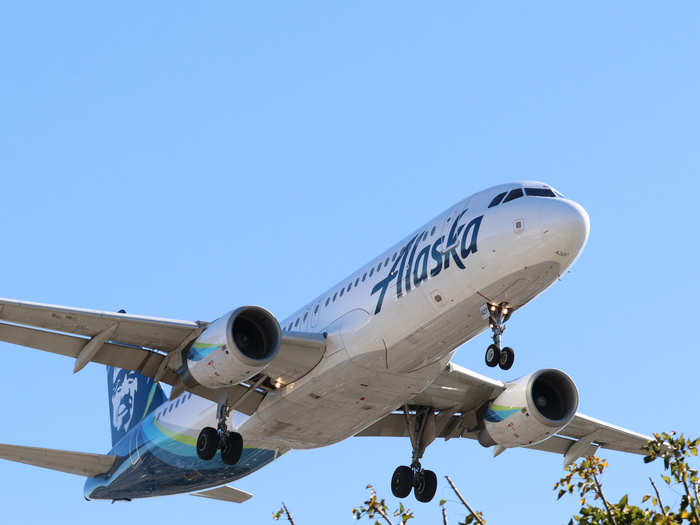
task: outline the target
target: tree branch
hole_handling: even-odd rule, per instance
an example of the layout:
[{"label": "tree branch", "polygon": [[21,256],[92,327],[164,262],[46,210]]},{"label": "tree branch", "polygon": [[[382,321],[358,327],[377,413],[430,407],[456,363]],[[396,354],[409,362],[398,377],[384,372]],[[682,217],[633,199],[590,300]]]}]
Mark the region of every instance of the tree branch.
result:
[{"label": "tree branch", "polygon": [[610,521],[612,525],[617,525],[617,524],[612,514],[611,510],[610,505],[605,497],[600,484],[594,471],[592,471],[592,475],[596,486],[598,495],[600,496],[603,502]]},{"label": "tree branch", "polygon": [[485,523],[474,511],[465,500],[460,493],[452,481],[449,476],[445,476],[445,477],[452,489],[460,500],[470,513],[480,525],[485,525]]},{"label": "tree branch", "polygon": [[[687,481],[682,478],[682,480],[689,503],[694,516],[697,523],[700,523],[700,518],[697,511],[697,505],[692,503],[692,499]],[[697,494],[697,485],[696,490],[696,496]]]},{"label": "tree branch", "polygon": [[282,505],[288,520],[289,521],[291,525],[295,525],[294,521],[291,514],[288,509],[285,503],[283,501]]},{"label": "tree branch", "polygon": [[446,509],[443,505],[442,509],[443,525],[448,525],[448,520],[446,510]]},{"label": "tree branch", "polygon": [[662,502],[661,497],[656,485],[651,477],[649,477],[649,480],[656,494],[657,498],[657,500],[664,516],[668,518],[668,515]]}]

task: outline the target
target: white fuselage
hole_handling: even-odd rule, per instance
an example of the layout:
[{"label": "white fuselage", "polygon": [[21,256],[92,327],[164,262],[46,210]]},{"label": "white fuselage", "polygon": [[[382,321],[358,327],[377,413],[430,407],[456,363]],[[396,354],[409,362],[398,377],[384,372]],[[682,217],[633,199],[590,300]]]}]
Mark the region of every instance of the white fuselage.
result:
[{"label": "white fuselage", "polygon": [[[440,373],[458,346],[489,327],[479,310],[484,303],[508,302],[516,310],[547,288],[571,265],[588,239],[588,216],[581,206],[562,197],[526,196],[488,207],[495,195],[519,188],[550,188],[542,183],[513,183],[495,187],[470,196],[429,222],[346,279],[281,322],[284,331],[327,332],[327,350],[321,362],[304,377],[267,395],[252,418],[235,413],[233,424],[242,435],[246,446],[280,450],[326,446],[352,436],[391,412],[428,387]],[[184,421],[194,437],[204,425],[215,426],[215,404],[193,398],[174,411],[172,417]]]}]

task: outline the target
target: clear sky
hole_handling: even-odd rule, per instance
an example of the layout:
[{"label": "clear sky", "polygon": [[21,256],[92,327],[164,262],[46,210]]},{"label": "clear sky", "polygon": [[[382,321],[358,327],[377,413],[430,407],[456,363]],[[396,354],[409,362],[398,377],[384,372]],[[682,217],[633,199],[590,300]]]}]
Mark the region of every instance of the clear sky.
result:
[{"label": "clear sky", "polygon": [[[560,367],[577,381],[582,412],[645,433],[673,429],[700,436],[697,327],[700,142],[700,5],[696,2],[493,3],[468,1],[435,4],[404,2],[346,2],[208,3],[138,2],[4,2],[0,10],[0,219],[2,226],[1,297],[192,320],[210,320],[242,304],[261,304],[282,318],[469,193],[502,182],[525,179],[546,181],[587,208],[591,218],[590,242],[569,274],[512,318],[504,338],[519,354],[510,373],[485,368],[482,356],[489,337],[484,333],[458,350],[458,364],[507,380],[543,367]],[[364,501],[368,482],[388,497],[391,472],[411,459],[408,439],[353,438],[328,448],[291,453],[235,485],[256,495],[240,506],[180,496],[113,505],[82,500],[82,478],[0,461],[0,505],[5,523],[247,523],[272,523],[271,514],[285,500],[299,524],[352,522],[351,507]],[[110,448],[105,370],[94,363],[74,377],[70,359],[0,343],[0,442],[96,452]],[[490,451],[469,440],[436,441],[426,452],[424,466],[452,476],[470,502],[494,523],[564,523],[576,502],[556,502],[552,487],[562,473],[560,456],[515,449],[493,459]],[[613,500],[630,490],[633,500],[650,491],[645,478],[658,468],[644,466],[640,457],[604,452],[613,465],[604,480]],[[422,505],[409,498],[420,524],[440,521],[438,504]],[[448,498],[452,522],[463,516],[443,480],[435,499]]]}]

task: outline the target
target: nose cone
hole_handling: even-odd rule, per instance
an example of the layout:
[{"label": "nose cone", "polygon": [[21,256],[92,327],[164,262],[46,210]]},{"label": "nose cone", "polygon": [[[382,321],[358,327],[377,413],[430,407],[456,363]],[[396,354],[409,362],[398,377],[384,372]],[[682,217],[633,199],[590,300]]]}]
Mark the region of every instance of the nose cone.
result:
[{"label": "nose cone", "polygon": [[590,228],[590,222],[588,214],[581,205],[573,201],[562,199],[552,199],[542,215],[543,223],[543,235],[547,242],[552,248],[555,255],[567,261],[565,265],[570,265],[586,244]]}]

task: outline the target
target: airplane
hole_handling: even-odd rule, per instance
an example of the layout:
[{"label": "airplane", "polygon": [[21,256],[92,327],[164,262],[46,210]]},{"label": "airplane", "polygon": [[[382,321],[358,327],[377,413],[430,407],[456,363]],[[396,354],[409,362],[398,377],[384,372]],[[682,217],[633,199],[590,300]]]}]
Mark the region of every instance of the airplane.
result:
[{"label": "airplane", "polygon": [[[450,362],[458,347],[488,329],[493,341],[485,351],[485,365],[510,370],[516,352],[501,341],[509,317],[558,280],[580,254],[589,237],[589,218],[583,207],[545,183],[524,181],[499,185],[468,196],[281,321],[261,306],[240,306],[211,322],[184,321],[0,299],[0,341],[75,358],[74,373],[92,362],[106,364],[112,445],[107,455],[0,444],[0,458],[85,476],[84,497],[89,500],[123,500],[183,493],[241,503],[252,495],[227,485],[265,466],[290,450],[324,447],[354,436],[408,437],[413,448],[410,464],[397,467],[391,478],[392,493],[399,499],[413,494],[419,502],[430,502],[437,489],[437,475],[420,464],[426,449],[436,438],[470,438],[499,454],[510,448],[521,447],[562,454],[566,465],[594,453],[599,447],[638,454],[651,438],[578,413],[578,389],[566,372],[543,368],[512,381],[493,379]],[[172,386],[168,399],[160,383]]]}]

